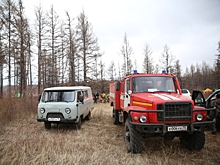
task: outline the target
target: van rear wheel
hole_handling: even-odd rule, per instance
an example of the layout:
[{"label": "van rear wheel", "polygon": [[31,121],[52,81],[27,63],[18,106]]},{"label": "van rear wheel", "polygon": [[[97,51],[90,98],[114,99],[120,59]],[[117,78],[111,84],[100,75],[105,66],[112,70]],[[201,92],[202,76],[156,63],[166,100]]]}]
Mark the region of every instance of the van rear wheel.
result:
[{"label": "van rear wheel", "polygon": [[51,129],[51,123],[49,122],[44,122],[44,125],[46,129]]},{"label": "van rear wheel", "polygon": [[89,111],[89,113],[85,118],[86,120],[90,120],[91,118],[91,111]]},{"label": "van rear wheel", "polygon": [[81,117],[79,117],[79,120],[76,125],[77,127],[77,129],[81,129]]}]

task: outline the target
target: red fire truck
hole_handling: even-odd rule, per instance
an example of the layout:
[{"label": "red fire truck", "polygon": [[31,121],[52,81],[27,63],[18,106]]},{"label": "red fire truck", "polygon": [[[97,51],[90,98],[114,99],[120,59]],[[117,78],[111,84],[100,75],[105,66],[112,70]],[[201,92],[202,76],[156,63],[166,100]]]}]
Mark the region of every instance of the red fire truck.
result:
[{"label": "red fire truck", "polygon": [[136,71],[134,73],[123,78],[119,81],[112,81],[110,84],[110,105],[113,106],[113,112],[114,124],[124,124],[125,128],[125,141],[128,152],[139,153],[143,150],[142,140],[151,137],[156,137],[160,136],[167,140],[172,140],[176,137],[178,137],[183,145],[190,150],[201,150],[205,143],[205,136],[204,131],[209,130],[213,121],[208,121],[207,116],[208,112],[215,111],[215,108],[205,108],[201,106],[198,106],[201,100],[205,100],[201,92],[199,91],[193,91],[192,99],[182,95],[180,84],[177,78],[171,74],[167,74],[164,72],[160,74],[141,74]]}]

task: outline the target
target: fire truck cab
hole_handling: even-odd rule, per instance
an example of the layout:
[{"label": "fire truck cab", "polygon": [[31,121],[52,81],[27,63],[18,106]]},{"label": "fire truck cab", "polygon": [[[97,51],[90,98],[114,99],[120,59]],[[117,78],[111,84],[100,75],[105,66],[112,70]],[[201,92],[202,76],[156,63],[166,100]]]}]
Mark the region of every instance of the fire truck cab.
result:
[{"label": "fire truck cab", "polygon": [[[183,95],[182,94],[178,79],[174,75],[163,72],[162,74],[140,74],[135,71],[134,73],[123,78],[119,81],[112,81],[110,84],[110,104],[113,108],[113,114],[114,124],[124,124],[125,128],[125,141],[128,152],[139,153],[143,150],[142,139],[152,137],[161,136],[168,140],[172,140],[176,137],[178,137],[183,145],[190,150],[198,150],[202,149],[205,143],[205,136],[204,131],[209,129],[213,121],[207,121],[207,112],[216,110],[213,108],[208,109],[200,106],[195,106],[194,103],[195,98],[190,99]],[[199,91],[194,91],[193,97],[203,94]]]}]

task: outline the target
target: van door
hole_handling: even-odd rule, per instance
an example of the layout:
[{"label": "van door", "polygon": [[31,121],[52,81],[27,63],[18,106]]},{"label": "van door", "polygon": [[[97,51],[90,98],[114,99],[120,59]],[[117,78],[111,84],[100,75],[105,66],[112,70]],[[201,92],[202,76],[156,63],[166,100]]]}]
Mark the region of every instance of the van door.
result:
[{"label": "van door", "polygon": [[85,107],[83,103],[81,102],[80,101],[80,96],[83,95],[82,91],[77,91],[77,116],[80,117],[83,113],[85,111],[84,108]]}]

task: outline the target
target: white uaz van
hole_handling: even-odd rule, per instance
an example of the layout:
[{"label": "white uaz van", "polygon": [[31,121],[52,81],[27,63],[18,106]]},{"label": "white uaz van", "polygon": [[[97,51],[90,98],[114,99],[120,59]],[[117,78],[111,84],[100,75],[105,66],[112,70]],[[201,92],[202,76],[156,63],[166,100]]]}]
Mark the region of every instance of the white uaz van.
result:
[{"label": "white uaz van", "polygon": [[85,119],[89,120],[91,116],[91,112],[94,107],[93,104],[93,100],[91,88],[87,86],[71,86],[69,87],[53,87],[44,89],[43,93],[38,98],[39,102],[38,107],[38,114],[37,121],[40,122],[44,122],[45,127],[46,129],[50,129],[51,127],[51,123],[70,123],[77,124],[78,129],[82,128],[81,127],[81,119]]}]

